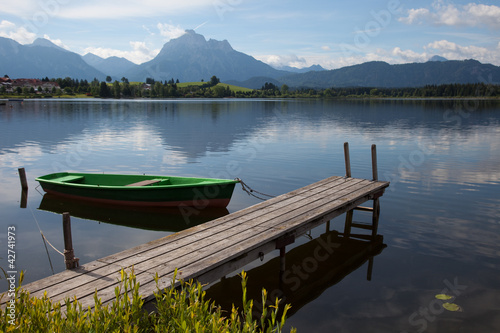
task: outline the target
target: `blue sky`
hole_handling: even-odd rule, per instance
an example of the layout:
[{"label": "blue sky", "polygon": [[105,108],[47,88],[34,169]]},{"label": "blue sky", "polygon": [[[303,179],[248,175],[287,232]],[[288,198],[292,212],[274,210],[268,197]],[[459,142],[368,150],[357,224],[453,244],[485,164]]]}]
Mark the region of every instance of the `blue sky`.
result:
[{"label": "blue sky", "polygon": [[14,39],[22,44],[28,44],[39,37],[46,38],[67,49],[82,55],[91,52],[102,57],[117,56],[124,57],[136,63],[141,63],[152,59],[166,42],[181,35],[185,29],[192,29],[209,39],[228,40],[235,50],[243,52],[272,65],[287,65],[302,67],[318,64],[330,69],[376,60],[392,63],[424,62],[434,55],[440,55],[449,59],[475,59],[500,66],[500,4],[496,1],[396,0],[366,0],[354,1],[312,0],[306,1],[262,0],[192,0],[188,1],[154,0],[133,1],[127,0],[90,0],[82,1],[60,0],[16,0],[3,3],[0,9],[0,36]]}]

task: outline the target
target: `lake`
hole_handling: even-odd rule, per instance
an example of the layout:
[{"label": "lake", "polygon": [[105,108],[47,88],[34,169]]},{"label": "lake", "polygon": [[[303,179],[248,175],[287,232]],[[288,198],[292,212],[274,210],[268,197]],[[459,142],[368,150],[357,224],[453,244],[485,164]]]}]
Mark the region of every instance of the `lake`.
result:
[{"label": "lake", "polygon": [[[496,101],[462,100],[112,100],[85,99],[81,100],[28,100],[0,106],[0,171],[2,179],[0,209],[0,267],[7,269],[7,232],[10,225],[16,228],[16,269],[25,271],[25,284],[64,270],[63,257],[50,246],[63,251],[61,211],[72,211],[73,246],[81,264],[115,253],[260,202],[237,187],[227,211],[200,215],[188,220],[169,210],[126,210],[87,206],[44,196],[35,178],[52,172],[65,171],[171,175],[242,179],[255,190],[272,195],[279,195],[334,175],[344,176],[343,142],[349,142],[353,177],[371,178],[370,144],[377,144],[379,179],[392,182],[381,199],[381,212],[378,232],[383,238],[384,247],[375,252],[367,250],[366,243],[342,239],[345,214],[299,238],[287,248],[288,286],[279,285],[278,250],[247,266],[251,297],[259,299],[262,286],[275,296],[283,296],[293,305],[286,327],[294,326],[301,332],[490,332],[500,330],[500,104]],[[225,307],[241,299],[238,271],[208,289],[208,294]],[[311,262],[310,258],[326,236],[342,245],[322,262]],[[17,169],[24,166],[28,177],[29,189],[26,208],[21,208],[21,189]],[[370,214],[356,211],[354,221],[370,221]],[[458,305],[458,311],[449,311],[442,306],[446,302]],[[435,298],[439,293],[454,297],[446,301]],[[5,291],[8,283],[1,279],[0,290]]]}]

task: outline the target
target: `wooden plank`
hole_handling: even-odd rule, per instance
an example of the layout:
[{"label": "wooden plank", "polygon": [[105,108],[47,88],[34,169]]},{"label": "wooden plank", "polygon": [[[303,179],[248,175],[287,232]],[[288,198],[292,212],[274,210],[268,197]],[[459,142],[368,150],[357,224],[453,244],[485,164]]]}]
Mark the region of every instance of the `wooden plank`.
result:
[{"label": "wooden plank", "polygon": [[388,183],[341,177],[331,177],[326,179],[215,220],[101,259],[82,266],[72,271],[66,271],[36,282],[23,286],[34,296],[42,296],[45,291],[55,301],[61,301],[75,294],[84,307],[93,305],[93,297],[96,289],[103,303],[109,302],[115,298],[114,289],[119,283],[119,273],[122,268],[133,267],[138,280],[141,284],[140,293],[149,299],[157,288],[154,279],[155,272],[160,275],[160,288],[170,285],[175,268],[179,268],[179,278],[189,279],[202,277],[207,283],[211,279],[219,278],[218,274],[234,270],[237,265],[255,260],[260,252],[267,253],[273,250],[277,240],[286,235],[297,236],[314,226],[324,222],[326,218],[337,216],[369,199],[387,187]]},{"label": "wooden plank", "polygon": [[367,207],[359,206],[354,209],[356,210],[363,211],[372,212],[373,210],[373,208],[371,207]]},{"label": "wooden plank", "polygon": [[145,180],[138,182],[125,185],[126,186],[145,186],[157,183],[163,180],[161,179],[153,179],[149,180]]},{"label": "wooden plank", "polygon": [[369,224],[365,223],[353,222],[352,225],[352,227],[361,229],[372,230],[373,228],[373,226]]}]

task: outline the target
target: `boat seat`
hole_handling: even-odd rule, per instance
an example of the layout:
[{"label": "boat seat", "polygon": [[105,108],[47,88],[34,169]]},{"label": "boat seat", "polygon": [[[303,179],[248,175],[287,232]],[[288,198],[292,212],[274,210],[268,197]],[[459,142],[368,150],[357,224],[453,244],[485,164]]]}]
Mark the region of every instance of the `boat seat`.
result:
[{"label": "boat seat", "polygon": [[132,183],[125,186],[144,186],[153,184],[161,182],[164,179],[153,179],[149,180],[146,180],[134,183]]},{"label": "boat seat", "polygon": [[74,182],[79,181],[84,179],[84,176],[74,175],[69,175],[65,176],[53,179],[53,180],[61,182]]}]

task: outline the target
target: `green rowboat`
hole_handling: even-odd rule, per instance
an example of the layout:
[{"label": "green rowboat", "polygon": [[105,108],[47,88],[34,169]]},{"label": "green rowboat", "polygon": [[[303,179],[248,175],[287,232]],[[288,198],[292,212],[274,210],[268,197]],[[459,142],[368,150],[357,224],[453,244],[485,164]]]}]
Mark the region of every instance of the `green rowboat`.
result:
[{"label": "green rowboat", "polygon": [[225,207],[229,204],[235,185],[240,180],[232,180],[205,178],[159,176],[145,175],[95,174],[62,172],[46,175],[36,178],[45,192],[65,197],[103,203],[123,205],[142,206],[158,206],[165,207],[184,206],[201,208],[214,207]]}]

